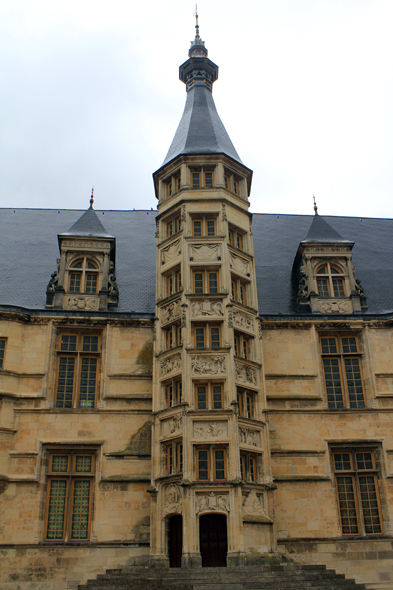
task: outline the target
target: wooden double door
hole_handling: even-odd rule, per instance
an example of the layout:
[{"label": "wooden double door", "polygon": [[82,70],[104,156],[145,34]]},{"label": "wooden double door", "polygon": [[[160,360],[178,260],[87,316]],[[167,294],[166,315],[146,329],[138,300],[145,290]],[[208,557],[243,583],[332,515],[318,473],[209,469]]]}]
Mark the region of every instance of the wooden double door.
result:
[{"label": "wooden double door", "polygon": [[202,560],[202,567],[226,567],[227,551],[227,520],[225,515],[217,514],[210,514],[202,515],[199,520],[200,538],[200,549]]},{"label": "wooden double door", "polygon": [[168,541],[169,549],[169,559],[171,568],[181,568],[182,548],[183,534],[183,530],[182,515],[173,515],[169,520],[169,537]]}]

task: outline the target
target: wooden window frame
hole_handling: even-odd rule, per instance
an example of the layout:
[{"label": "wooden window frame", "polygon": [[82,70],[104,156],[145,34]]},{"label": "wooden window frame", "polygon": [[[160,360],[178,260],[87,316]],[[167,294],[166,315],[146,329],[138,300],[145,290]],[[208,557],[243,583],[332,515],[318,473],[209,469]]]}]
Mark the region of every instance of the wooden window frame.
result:
[{"label": "wooden window frame", "polygon": [[241,196],[241,185],[242,179],[236,174],[228,170],[224,170],[224,185],[225,189],[237,196]]},{"label": "wooden window frame", "polygon": [[242,480],[246,482],[257,483],[258,479],[258,456],[253,453],[245,452],[241,451],[240,456],[241,476]]},{"label": "wooden window frame", "polygon": [[164,338],[164,350],[170,350],[176,347],[181,345],[182,340],[181,339],[181,326],[180,322],[176,322],[167,327],[163,328]]},{"label": "wooden window frame", "polygon": [[233,225],[229,225],[228,232],[228,241],[231,246],[238,249],[242,251],[246,250],[245,246],[246,242],[246,232],[242,231],[237,227]]},{"label": "wooden window frame", "polygon": [[174,173],[171,177],[164,181],[165,191],[165,198],[169,198],[175,194],[180,191],[181,186],[180,181],[181,175],[179,169],[178,171]]},{"label": "wooden window frame", "polygon": [[[357,536],[378,536],[384,533],[378,482],[378,472],[375,457],[375,447],[358,447],[335,447],[331,448],[333,467],[336,484],[337,501],[341,530],[344,537]],[[362,455],[370,455],[371,461],[371,466],[359,467],[358,457]],[[369,494],[371,489],[371,499]]]},{"label": "wooden window frame", "polygon": [[5,362],[5,356],[6,350],[7,338],[0,337],[0,370],[4,368]]},{"label": "wooden window frame", "polygon": [[182,379],[176,378],[164,384],[165,392],[165,402],[167,408],[176,406],[182,403]]},{"label": "wooden window frame", "polygon": [[239,416],[249,419],[255,419],[256,407],[256,393],[246,389],[239,387],[237,389],[237,399]]},{"label": "wooden window frame", "polygon": [[[355,409],[362,408],[366,408],[366,400],[362,364],[362,355],[359,348],[359,341],[358,336],[354,334],[338,333],[320,334],[320,345],[321,361],[328,406],[329,409],[339,409],[350,408]],[[344,346],[348,346],[352,347],[356,345],[356,351],[352,350],[346,353]],[[333,348],[333,341],[334,339],[336,352],[329,349]],[[359,377],[354,376],[357,374],[356,368],[359,368]],[[351,343],[346,343],[343,341],[351,339]],[[352,363],[346,362],[352,360]]]},{"label": "wooden window frame", "polygon": [[180,210],[178,210],[170,216],[165,219],[164,223],[166,230],[166,237],[168,238],[173,236],[178,233],[182,230],[182,226]]},{"label": "wooden window frame", "polygon": [[248,299],[249,295],[248,291],[249,287],[249,283],[241,279],[235,275],[231,275],[231,296],[232,300],[246,306],[248,305]]},{"label": "wooden window frame", "polygon": [[[70,265],[68,269],[68,293],[75,294],[87,294],[96,295],[98,292],[100,287],[99,272],[99,266],[95,261],[87,256],[86,256],[75,259]],[[79,284],[79,290],[73,289],[71,290],[72,275],[77,275],[80,277]],[[89,276],[94,276],[95,280],[95,290],[91,290],[87,285]],[[90,263],[95,268],[88,268]],[[75,266],[80,263],[80,268]]]},{"label": "wooden window frame", "polygon": [[[195,348],[202,349],[209,348],[216,349],[222,347],[221,323],[212,323],[208,322],[206,323],[193,323],[192,327],[194,334],[194,344]],[[218,335],[219,339],[218,342],[218,346],[213,346],[213,339],[212,330],[218,329]],[[201,342],[197,336],[203,335],[203,346],[197,346]]]},{"label": "wooden window frame", "polygon": [[[208,238],[217,236],[217,215],[202,215],[198,216],[192,216],[192,236],[196,238]],[[201,233],[196,232],[195,225],[196,222],[200,223]],[[209,228],[213,222],[214,234],[209,229]]]},{"label": "wooden window frame", "polygon": [[[195,409],[201,411],[220,411],[224,409],[224,381],[194,381],[195,401]],[[198,388],[205,388],[206,404],[206,408],[200,408],[199,405],[198,394],[203,392],[198,392]],[[220,394],[220,407],[215,407],[215,396]],[[220,387],[220,392],[214,390],[214,388],[217,388]]]},{"label": "wooden window frame", "polygon": [[[226,446],[222,445],[205,445],[196,447],[196,471],[197,481],[227,481],[227,450]],[[217,478],[217,459],[216,452],[223,452],[224,474],[224,478]],[[207,478],[200,478],[200,462],[200,453],[206,453],[207,461]]]},{"label": "wooden window frame", "polygon": [[[75,331],[65,330],[58,333],[58,338],[56,372],[55,401],[55,408],[62,409],[93,409],[97,407],[98,396],[99,392],[99,385],[101,350],[101,333],[83,330]],[[82,373],[86,373],[86,367],[84,367],[84,359],[96,359],[94,392],[94,401],[93,405],[89,405],[89,395],[93,394],[91,391],[81,392],[81,387],[93,387],[89,382],[87,385],[82,385]],[[97,338],[97,351],[83,350],[85,344],[84,339],[90,337]],[[75,349],[67,350],[65,346],[62,348],[63,342],[62,337],[76,337]],[[72,377],[72,391],[66,391],[71,387],[71,383],[67,383],[71,378],[71,373],[67,370],[73,366]],[[81,396],[86,396],[86,405],[81,404]],[[89,380],[90,365],[88,366],[86,379]],[[64,362],[64,359],[72,359],[75,361],[71,364],[68,360]],[[65,373],[64,378],[60,373]],[[60,382],[64,380],[64,385]]]},{"label": "wooden window frame", "polygon": [[177,474],[182,473],[183,469],[183,443],[182,439],[176,439],[165,443],[166,461],[166,475],[173,475]]},{"label": "wooden window frame", "polygon": [[246,360],[251,360],[253,355],[252,356],[253,348],[253,337],[242,333],[242,332],[235,331],[234,336],[234,348],[235,356],[242,358]]},{"label": "wooden window frame", "polygon": [[[46,542],[87,542],[90,540],[92,519],[92,505],[93,491],[95,479],[95,451],[67,450],[62,449],[58,450],[50,450],[48,460],[47,482],[44,537]],[[74,496],[75,484],[77,481],[81,482],[86,481],[90,482],[89,486],[87,526],[86,536],[73,537],[72,531],[73,515],[77,514],[78,502],[75,502],[75,494]],[[56,534],[56,526],[52,536],[50,533],[50,517],[49,513],[51,508],[51,494],[53,482],[65,482],[64,513],[62,524],[62,535]],[[91,468],[89,472],[83,471],[76,471],[76,461],[77,457],[89,457],[91,460]],[[53,469],[53,459],[56,457],[67,457],[67,471],[57,471]],[[55,524],[59,521],[55,517]]]},{"label": "wooden window frame", "polygon": [[[317,286],[317,290],[319,298],[347,298],[347,289],[346,285],[345,274],[338,264],[332,263],[330,261],[326,261],[315,270],[315,278]],[[339,280],[341,284],[341,289],[335,287],[334,281],[336,281]],[[324,286],[322,289],[322,283],[320,289],[319,281],[324,282]],[[326,269],[326,272],[320,273],[322,269]],[[333,272],[334,269],[338,272]]]},{"label": "wooden window frame", "polygon": [[[220,281],[219,270],[214,270],[206,268],[202,269],[192,269],[193,285],[193,290],[194,294],[220,294]],[[196,275],[200,275],[198,274],[202,275],[202,292],[197,292],[196,281]],[[217,285],[216,290],[211,290],[211,277],[214,273],[216,276],[216,281]]]},{"label": "wooden window frame", "polygon": [[166,282],[166,288],[167,298],[181,291],[182,287],[181,278],[181,266],[176,266],[164,275]]},{"label": "wooden window frame", "polygon": [[[209,166],[205,168],[205,167],[190,168],[191,189],[210,189],[215,187],[215,168]],[[207,175],[211,173],[211,184],[207,182]],[[193,183],[196,179],[196,175],[198,175],[198,182]]]}]

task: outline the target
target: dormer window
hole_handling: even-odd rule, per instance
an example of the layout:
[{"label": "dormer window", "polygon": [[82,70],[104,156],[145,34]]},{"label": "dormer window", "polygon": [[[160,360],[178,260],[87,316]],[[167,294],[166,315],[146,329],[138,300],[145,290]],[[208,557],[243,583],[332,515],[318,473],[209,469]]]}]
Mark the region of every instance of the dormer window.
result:
[{"label": "dormer window", "polygon": [[98,289],[98,267],[96,263],[91,260],[86,258],[82,258],[71,264],[69,275],[69,293],[77,293],[96,294]]},{"label": "dormer window", "polygon": [[334,297],[341,298],[346,296],[343,273],[338,266],[331,264],[328,262],[317,270],[316,274],[318,293],[319,297],[326,298]]}]

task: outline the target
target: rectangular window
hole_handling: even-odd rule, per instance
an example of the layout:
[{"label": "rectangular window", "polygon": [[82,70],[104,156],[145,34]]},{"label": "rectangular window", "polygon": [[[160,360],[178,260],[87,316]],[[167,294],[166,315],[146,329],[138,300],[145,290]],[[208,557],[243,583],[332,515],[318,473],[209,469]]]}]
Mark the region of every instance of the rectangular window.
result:
[{"label": "rectangular window", "polygon": [[0,369],[3,369],[4,365],[5,348],[6,340],[7,339],[1,338],[0,339]]},{"label": "rectangular window", "polygon": [[338,449],[333,451],[333,457],[341,525],[343,535],[373,535],[383,533],[374,451],[367,449]]},{"label": "rectangular window", "polygon": [[223,400],[223,383],[208,382],[206,383],[195,383],[195,405],[196,409],[201,410],[218,410],[223,409],[224,405]]},{"label": "rectangular window", "polygon": [[86,279],[85,292],[89,294],[92,294],[97,293],[97,285],[98,277],[97,273],[86,273]]},{"label": "rectangular window", "polygon": [[69,276],[70,276],[69,283],[69,292],[72,293],[79,293],[81,290],[81,285],[82,273],[80,272],[71,272]]},{"label": "rectangular window", "polygon": [[166,455],[167,475],[179,473],[183,471],[183,445],[181,441],[172,441],[166,444]]},{"label": "rectangular window", "polygon": [[51,452],[49,459],[45,527],[45,539],[51,541],[87,541],[90,537],[92,496],[95,466],[93,453],[82,453],[78,450],[68,452]]},{"label": "rectangular window", "polygon": [[212,188],[213,186],[213,172],[205,172],[204,175],[204,187],[207,188]]},{"label": "rectangular window", "polygon": [[208,293],[215,294],[219,292],[219,288],[218,271],[211,271],[206,269],[204,270],[199,270],[193,271],[194,294],[201,294]]},{"label": "rectangular window", "polygon": [[240,455],[241,477],[243,481],[256,482],[257,480],[257,458],[255,455],[248,453],[241,453]]},{"label": "rectangular window", "polygon": [[180,190],[180,174],[176,174],[165,181],[165,189],[166,197],[170,197],[175,193]]},{"label": "rectangular window", "polygon": [[194,330],[194,344],[196,348],[221,348],[221,329],[220,325],[207,323],[202,325],[197,324],[193,326]]},{"label": "rectangular window", "polygon": [[180,267],[176,267],[176,268],[172,270],[165,275],[165,278],[167,286],[167,296],[170,296],[180,291],[181,289],[181,274]]},{"label": "rectangular window", "polygon": [[248,305],[247,296],[247,283],[232,275],[231,280],[231,291],[232,299],[244,305]]},{"label": "rectangular window", "polygon": [[223,447],[206,447],[208,448],[197,449],[196,453],[197,455],[197,479],[200,481],[221,481],[226,480],[227,476],[226,469],[227,469],[226,462],[226,449]]},{"label": "rectangular window", "polygon": [[97,399],[99,366],[100,354],[100,335],[77,333],[61,333],[59,337],[56,388],[56,408],[95,408]]},{"label": "rectangular window", "polygon": [[166,237],[170,237],[181,230],[181,219],[179,211],[178,210],[175,214],[165,221],[166,229]]},{"label": "rectangular window", "polygon": [[195,188],[200,188],[200,172],[193,172],[192,175],[192,187]]},{"label": "rectangular window", "polygon": [[237,392],[237,399],[239,412],[239,416],[244,417],[249,419],[253,419],[255,415],[255,393],[238,387]]},{"label": "rectangular window", "polygon": [[228,236],[229,240],[229,244],[236,247],[237,248],[242,250],[244,249],[245,239],[245,233],[243,232],[238,228],[234,226],[229,226],[229,231]]},{"label": "rectangular window", "polygon": [[201,237],[203,236],[212,237],[216,235],[216,218],[202,216],[204,217],[194,218],[192,222],[193,236],[196,237]]},{"label": "rectangular window", "polygon": [[171,407],[180,404],[182,400],[182,381],[177,379],[178,380],[172,380],[168,383],[165,384],[165,392],[166,406]]},{"label": "rectangular window", "polygon": [[180,323],[176,323],[167,328],[163,330],[165,342],[165,349],[168,350],[181,345],[181,327]]},{"label": "rectangular window", "polygon": [[251,356],[251,352],[252,338],[244,334],[236,332],[234,336],[234,347],[235,355],[243,358],[250,361]]},{"label": "rectangular window", "polygon": [[358,341],[357,336],[321,336],[321,349],[328,405],[332,409],[338,409],[347,407],[354,408],[365,408],[365,402],[363,381]]}]

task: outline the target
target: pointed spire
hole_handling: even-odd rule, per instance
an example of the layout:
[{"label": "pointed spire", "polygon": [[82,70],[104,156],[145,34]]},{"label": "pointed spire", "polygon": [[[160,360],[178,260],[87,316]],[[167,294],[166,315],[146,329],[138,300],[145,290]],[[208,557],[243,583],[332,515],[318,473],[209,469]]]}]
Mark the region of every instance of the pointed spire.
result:
[{"label": "pointed spire", "polygon": [[303,244],[312,242],[321,243],[350,243],[350,241],[345,239],[335,230],[320,216],[316,212],[314,216],[306,238],[302,242]]},{"label": "pointed spire", "polygon": [[315,195],[313,195],[314,207],[314,211],[315,215],[318,215],[318,208],[316,204],[316,200]]},{"label": "pointed spire", "polygon": [[93,186],[90,200],[90,207],[88,208],[93,209],[94,199],[94,188]]},{"label": "pointed spire", "polygon": [[197,3],[195,5],[195,11],[194,15],[196,19],[196,23],[195,27],[196,31],[195,39],[200,39],[199,30],[198,18],[198,14]]}]

